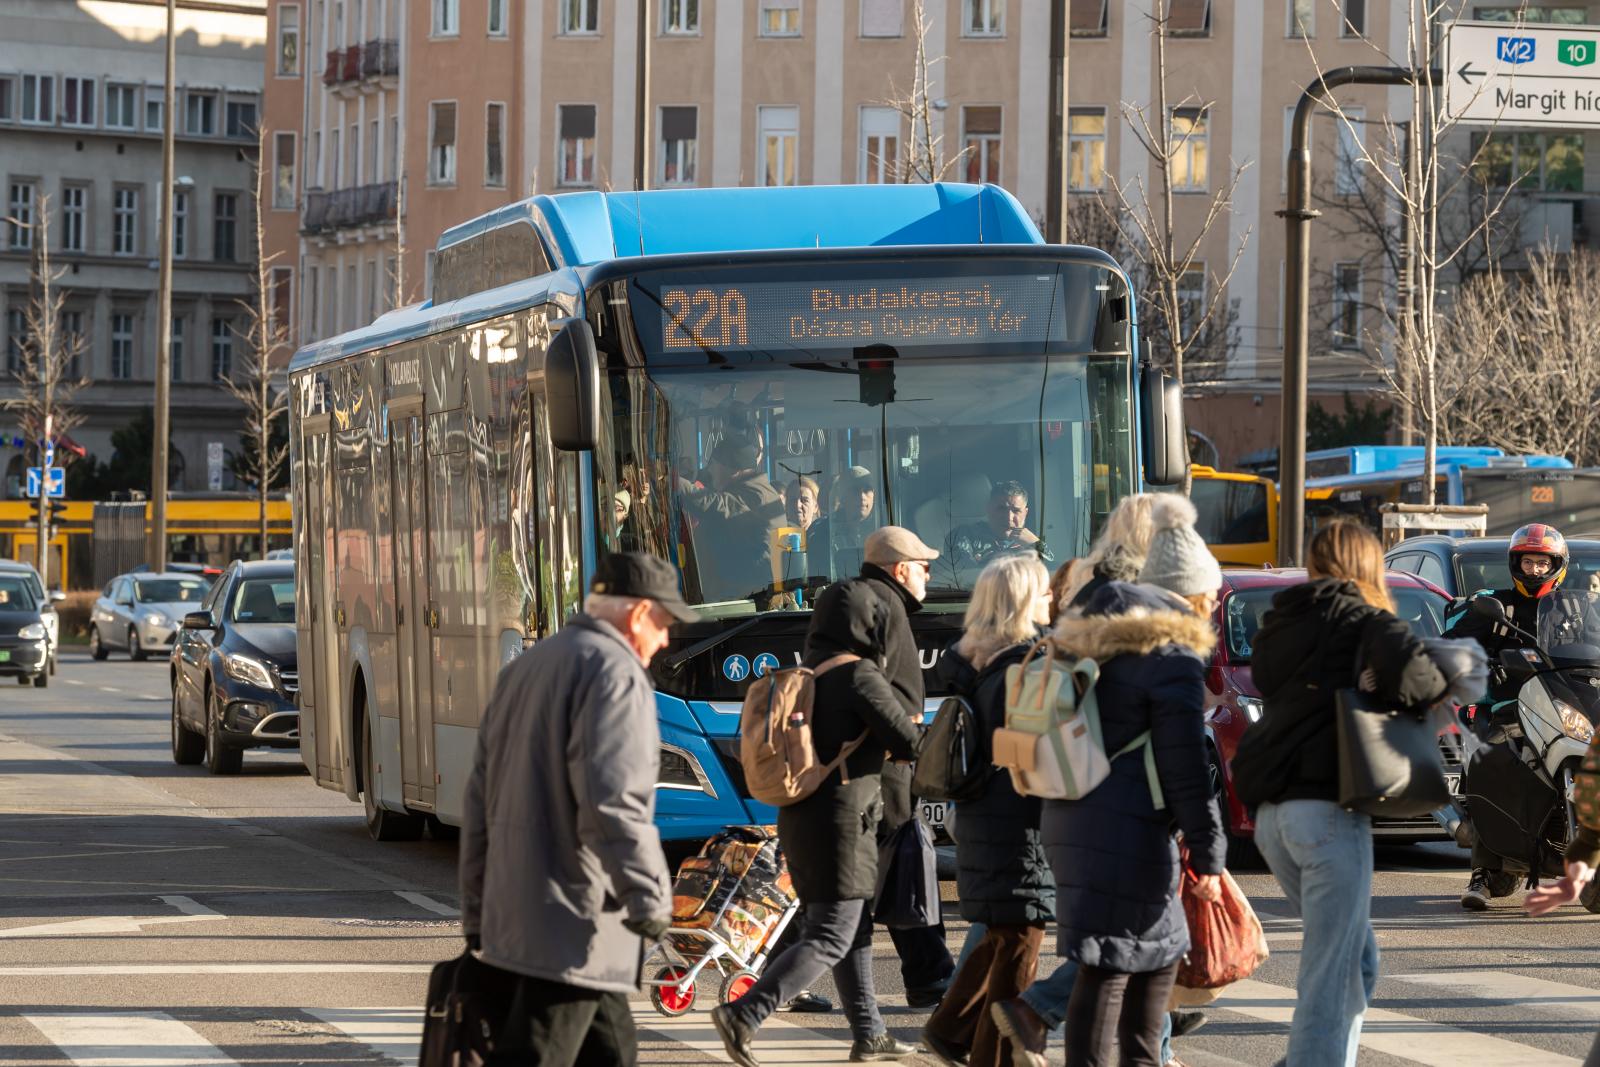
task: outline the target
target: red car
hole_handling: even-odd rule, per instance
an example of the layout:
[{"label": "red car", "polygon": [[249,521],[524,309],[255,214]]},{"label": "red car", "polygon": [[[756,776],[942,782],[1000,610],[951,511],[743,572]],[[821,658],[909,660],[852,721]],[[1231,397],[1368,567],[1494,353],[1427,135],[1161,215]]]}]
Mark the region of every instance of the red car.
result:
[{"label": "red car", "polygon": [[[1304,569],[1277,570],[1225,570],[1214,621],[1221,636],[1207,672],[1207,699],[1206,726],[1213,784],[1218,793],[1229,838],[1229,863],[1240,867],[1258,862],[1253,843],[1254,822],[1237,796],[1230,767],[1244,729],[1262,716],[1263,703],[1250,675],[1251,642],[1278,590],[1307,581]],[[1450,597],[1437,587],[1413,575],[1390,570],[1387,580],[1399,614],[1419,636],[1439,636]],[[1407,819],[1374,819],[1374,836],[1394,844],[1451,839],[1430,816]],[[1451,732],[1439,739],[1452,792],[1459,789],[1463,751],[1459,735]]]}]

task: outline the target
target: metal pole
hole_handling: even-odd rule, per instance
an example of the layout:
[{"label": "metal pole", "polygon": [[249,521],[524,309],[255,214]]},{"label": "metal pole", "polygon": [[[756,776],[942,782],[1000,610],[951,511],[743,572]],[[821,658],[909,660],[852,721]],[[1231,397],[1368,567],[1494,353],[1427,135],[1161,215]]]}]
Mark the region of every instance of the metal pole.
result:
[{"label": "metal pole", "polygon": [[172,268],[175,102],[175,0],[166,0],[166,69],[164,93],[162,141],[163,171],[159,194],[159,261],[157,343],[155,373],[154,435],[152,445],[151,520],[148,551],[149,565],[155,573],[164,572],[167,560],[167,516],[170,404]]},{"label": "metal pole", "polygon": [[[1310,207],[1311,180],[1309,142],[1309,122],[1314,110],[1337,87],[1350,84],[1409,85],[1418,82],[1418,71],[1396,67],[1354,66],[1331,70],[1305,89],[1296,107],[1288,156],[1288,196],[1286,209],[1278,213],[1286,222],[1285,348],[1283,358],[1279,464],[1279,566],[1297,566],[1303,560],[1310,255],[1309,250],[1309,223],[1320,214]],[[1439,70],[1419,72],[1431,85],[1443,81]]]},{"label": "metal pole", "polygon": [[1069,0],[1052,0],[1051,27],[1051,60],[1052,94],[1049,136],[1050,150],[1047,180],[1046,225],[1048,239],[1057,244],[1068,244],[1069,164],[1069,107],[1068,58],[1070,34]]},{"label": "metal pole", "polygon": [[[1417,296],[1417,276],[1416,261],[1418,253],[1417,234],[1411,212],[1405,211],[1402,216],[1405,231],[1403,276],[1400,281],[1402,288],[1401,331],[1404,349],[1415,344]],[[1412,123],[1408,121],[1404,124],[1406,167],[1406,189],[1413,190],[1419,189],[1421,172],[1420,157],[1420,138],[1413,135]],[[1415,439],[1415,416],[1413,406],[1407,401],[1401,405],[1400,445],[1413,446]],[[1412,365],[1408,356],[1403,356],[1397,369],[1401,386],[1409,396],[1412,374]]]},{"label": "metal pole", "polygon": [[650,171],[650,97],[649,86],[651,62],[650,57],[650,0],[637,0],[636,92],[635,106],[634,185],[636,191],[647,190]]}]

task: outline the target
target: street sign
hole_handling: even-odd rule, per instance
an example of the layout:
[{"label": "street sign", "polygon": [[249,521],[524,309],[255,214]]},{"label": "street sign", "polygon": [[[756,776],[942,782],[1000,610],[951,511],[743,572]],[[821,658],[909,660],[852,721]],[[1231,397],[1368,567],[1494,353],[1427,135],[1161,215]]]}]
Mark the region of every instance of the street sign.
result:
[{"label": "street sign", "polygon": [[[49,467],[48,496],[52,498],[65,498],[64,467]],[[25,496],[30,499],[40,498],[41,467],[28,467],[26,471],[26,489]]]},{"label": "street sign", "polygon": [[1600,127],[1600,26],[1460,22],[1450,26],[1445,35],[1443,113],[1445,119],[1476,125],[1583,127]]}]

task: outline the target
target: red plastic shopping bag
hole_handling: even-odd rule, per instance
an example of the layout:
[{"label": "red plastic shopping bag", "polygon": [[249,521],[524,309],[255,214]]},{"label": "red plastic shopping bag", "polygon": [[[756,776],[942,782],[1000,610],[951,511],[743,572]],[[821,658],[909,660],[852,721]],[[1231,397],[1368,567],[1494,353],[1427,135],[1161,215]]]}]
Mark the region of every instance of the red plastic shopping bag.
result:
[{"label": "red plastic shopping bag", "polygon": [[1179,966],[1176,985],[1194,989],[1216,989],[1249,977],[1268,957],[1268,947],[1262,926],[1240,887],[1225,870],[1221,876],[1222,897],[1216,904],[1202,900],[1193,893],[1197,878],[1185,864],[1180,892],[1189,930],[1191,943],[1188,953]]}]

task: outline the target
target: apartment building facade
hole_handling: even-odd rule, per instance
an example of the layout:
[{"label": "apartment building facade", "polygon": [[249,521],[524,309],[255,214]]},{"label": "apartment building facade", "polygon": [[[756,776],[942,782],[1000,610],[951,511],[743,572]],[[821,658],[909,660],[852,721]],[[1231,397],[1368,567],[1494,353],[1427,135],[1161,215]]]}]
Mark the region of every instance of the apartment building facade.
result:
[{"label": "apartment building facade", "polygon": [[[305,78],[308,193],[300,199],[301,242],[285,258],[299,261],[302,337],[312,340],[371,320],[370,311],[425,296],[429,251],[447,226],[533,193],[633,187],[638,2],[647,2],[652,51],[649,128],[653,187],[899,181],[916,132],[899,106],[917,79],[918,20],[925,26],[929,112],[946,178],[1002,184],[1042,221],[1048,171],[1051,0],[486,0],[416,0],[400,25],[390,22],[394,0],[272,0],[325,30],[307,55],[328,57],[321,79]],[[1285,162],[1289,116],[1319,68],[1391,62],[1406,55],[1406,0],[1171,0],[1164,116],[1157,113],[1159,83],[1151,0],[1064,0],[1070,21],[1068,169],[1073,201],[1155,189],[1156,170],[1135,132],[1142,120],[1187,135],[1173,168],[1176,236],[1183,246],[1197,235],[1213,199],[1242,167],[1228,207],[1201,240],[1201,261],[1184,281],[1185,299],[1200,307],[1223,276],[1230,344],[1197,375],[1190,419],[1230,458],[1275,439],[1283,322]],[[1370,366],[1380,308],[1396,280],[1352,226],[1318,223],[1314,243],[1313,391],[1328,397],[1376,385]],[[1351,124],[1322,113],[1312,123],[1313,170],[1325,214],[1372,186],[1355,141],[1382,136],[1385,121],[1410,114],[1405,90],[1353,86],[1339,92]],[[397,26],[398,88],[360,82],[380,107],[350,116],[344,81],[327,82],[356,39],[335,29],[341,16]],[[355,225],[327,230],[317,197],[350,195],[369,172],[396,183],[393,230]],[[1581,240],[1584,194],[1600,187],[1580,133],[1568,137],[1552,217]],[[398,154],[399,166],[339,163],[329,146],[343,136],[345,155]],[[1588,4],[1529,8],[1531,18],[1588,21]],[[364,280],[392,253],[396,266],[380,269],[392,299],[373,298]],[[1469,16],[1505,18],[1517,4],[1471,5]]]},{"label": "apartment building facade", "polygon": [[[15,393],[37,240],[39,197],[48,197],[51,260],[67,297],[60,327],[83,342],[76,372],[90,381],[74,400],[86,421],[70,434],[75,443],[103,460],[111,456],[111,434],[151,408],[157,339],[157,258],[163,112],[165,13],[160,5],[110,0],[89,4],[0,0],[0,193],[0,400]],[[208,489],[207,453],[213,441],[237,449],[239,412],[216,379],[233,374],[244,300],[250,296],[254,254],[254,159],[261,102],[265,27],[265,1],[178,3],[173,295],[172,489]],[[20,495],[25,456],[12,445],[7,413],[0,409],[0,497]]]}]

